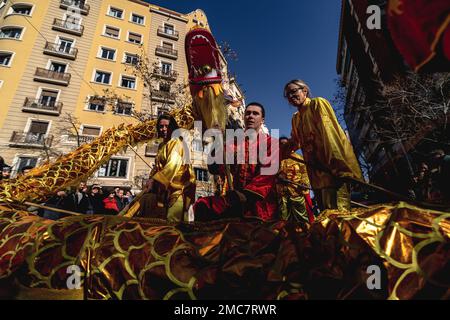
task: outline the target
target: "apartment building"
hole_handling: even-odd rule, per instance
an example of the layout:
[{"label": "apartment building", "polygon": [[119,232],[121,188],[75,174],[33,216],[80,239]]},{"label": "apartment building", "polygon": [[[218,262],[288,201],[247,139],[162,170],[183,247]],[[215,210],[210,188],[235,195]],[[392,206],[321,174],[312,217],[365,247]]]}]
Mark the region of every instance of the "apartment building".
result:
[{"label": "apartment building", "polygon": [[[154,116],[178,106],[170,92],[173,87],[187,83],[187,66],[184,50],[185,35],[193,25],[209,26],[205,13],[198,9],[188,14],[184,14],[137,0],[51,0],[47,1],[29,0],[20,1],[0,0],[0,117],[0,154],[13,168],[13,175],[23,167],[29,165],[36,166],[61,154],[67,153],[85,143],[89,143],[108,128],[122,124],[137,124],[138,120],[133,116],[136,112]],[[118,186],[138,190],[147,177],[156,154],[156,144],[150,143],[114,155],[89,181],[111,187]],[[142,54],[147,56],[157,81],[151,86],[146,86],[134,72],[134,66]],[[212,179],[208,176],[204,161],[199,161],[194,164],[199,182],[203,185],[210,183]],[[214,187],[207,185],[199,189],[202,195],[211,194]],[[194,147],[198,152],[202,149],[199,145]],[[223,62],[226,76],[226,62],[224,57]]]}]

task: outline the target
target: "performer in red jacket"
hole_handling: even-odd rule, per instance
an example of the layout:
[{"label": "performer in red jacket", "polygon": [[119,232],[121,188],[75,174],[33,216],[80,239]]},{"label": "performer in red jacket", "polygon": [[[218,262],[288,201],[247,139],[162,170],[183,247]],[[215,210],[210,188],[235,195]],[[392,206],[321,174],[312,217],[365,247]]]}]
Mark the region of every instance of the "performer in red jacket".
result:
[{"label": "performer in red jacket", "polygon": [[[234,154],[235,162],[230,166],[232,177],[233,190],[228,190],[224,195],[201,198],[194,204],[195,220],[205,220],[240,216],[251,217],[258,217],[264,220],[270,220],[274,218],[277,209],[276,176],[279,166],[278,141],[267,134],[263,133],[261,129],[264,121],[265,111],[263,106],[258,103],[250,103],[246,107],[244,116],[246,139],[237,143],[226,144],[225,152]],[[211,173],[225,176],[225,165],[210,165],[209,169]],[[249,132],[255,133],[252,137]],[[266,152],[260,152],[265,148]]]}]

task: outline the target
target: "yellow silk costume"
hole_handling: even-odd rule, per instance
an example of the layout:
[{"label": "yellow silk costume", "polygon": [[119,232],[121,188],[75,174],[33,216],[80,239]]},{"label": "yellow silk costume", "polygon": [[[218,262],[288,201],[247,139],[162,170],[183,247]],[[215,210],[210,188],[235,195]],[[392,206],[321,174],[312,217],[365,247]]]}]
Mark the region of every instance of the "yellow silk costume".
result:
[{"label": "yellow silk costume", "polygon": [[[284,220],[302,220],[308,222],[308,217],[304,195],[304,193],[309,194],[309,190],[304,189],[297,185],[286,183],[279,183],[277,188],[280,195],[279,200],[279,206],[281,218]],[[291,182],[309,187],[310,186],[306,166],[298,160],[303,160],[303,157],[293,152],[289,157],[281,161],[279,173],[279,176]]]},{"label": "yellow silk costume", "polygon": [[[304,159],[308,163],[321,165],[331,171],[336,177],[350,177],[362,179],[362,174],[351,144],[340,125],[330,104],[325,98],[306,98],[305,102],[298,112],[295,113],[292,120],[292,138],[296,144],[297,149],[301,148],[303,153]],[[337,187],[335,179],[330,174],[308,166],[308,173],[311,185],[315,189],[333,188]]]},{"label": "yellow silk costume", "polygon": [[[303,163],[295,160],[296,159],[303,160],[302,156],[296,153],[292,153],[289,158],[285,159],[281,161],[280,169],[280,173],[284,176],[284,178],[294,183],[304,185],[308,187],[310,186],[310,184],[306,167]],[[285,186],[282,191],[283,195],[295,197],[299,196],[303,194],[302,189],[292,184],[288,184],[290,185]]]},{"label": "yellow silk costume", "polygon": [[167,194],[167,200],[168,212],[167,217],[169,221],[181,221],[183,218],[183,213],[187,210],[190,203],[195,198],[195,185],[196,179],[191,164],[184,164],[183,159],[185,152],[181,138],[174,138],[165,143],[159,145],[155,161],[155,165],[150,175],[156,181],[165,187]]}]

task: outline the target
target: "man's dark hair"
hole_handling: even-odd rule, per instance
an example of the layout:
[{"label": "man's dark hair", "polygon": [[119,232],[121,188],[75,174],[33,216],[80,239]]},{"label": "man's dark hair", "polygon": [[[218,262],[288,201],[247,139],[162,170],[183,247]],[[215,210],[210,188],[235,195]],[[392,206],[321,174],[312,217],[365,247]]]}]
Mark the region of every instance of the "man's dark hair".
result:
[{"label": "man's dark hair", "polygon": [[262,112],[262,117],[265,118],[265,110],[263,105],[257,102],[251,102],[246,105],[245,109],[246,111],[248,107],[253,105],[256,106],[260,107],[260,108]]},{"label": "man's dark hair", "polygon": [[280,136],[282,137],[279,137],[278,141],[279,139],[279,141],[284,140],[289,140],[289,138],[285,136]]},{"label": "man's dark hair", "polygon": [[166,113],[160,114],[157,120],[157,126],[156,124],[158,134],[159,134],[159,130],[160,121],[163,120],[169,120],[169,128],[171,132],[172,132],[176,130],[180,128],[179,127],[174,117]]},{"label": "man's dark hair", "polygon": [[30,170],[34,168],[33,166],[25,166],[21,168],[20,171],[22,173],[24,173],[25,170]]}]

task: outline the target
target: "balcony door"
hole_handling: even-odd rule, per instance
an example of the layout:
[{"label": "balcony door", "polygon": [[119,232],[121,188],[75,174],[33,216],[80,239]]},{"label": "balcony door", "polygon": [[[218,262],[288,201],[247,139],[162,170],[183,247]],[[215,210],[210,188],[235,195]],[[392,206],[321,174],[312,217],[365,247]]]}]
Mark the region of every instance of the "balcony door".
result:
[{"label": "balcony door", "polygon": [[52,61],[49,69],[52,71],[60,73],[65,73],[67,65],[65,64],[53,62]]},{"label": "balcony door", "polygon": [[32,119],[26,138],[26,142],[29,143],[33,143],[42,144],[44,141],[45,136],[47,133],[48,128],[49,124],[48,122],[33,120]]},{"label": "balcony door", "polygon": [[45,107],[53,108],[55,105],[57,100],[58,92],[56,91],[46,90],[42,90],[41,97],[40,95],[39,102],[40,104]]},{"label": "balcony door", "polygon": [[58,45],[58,50],[59,52],[70,53],[71,49],[73,45],[73,40],[65,39],[60,37]]}]

